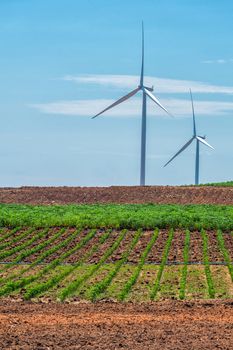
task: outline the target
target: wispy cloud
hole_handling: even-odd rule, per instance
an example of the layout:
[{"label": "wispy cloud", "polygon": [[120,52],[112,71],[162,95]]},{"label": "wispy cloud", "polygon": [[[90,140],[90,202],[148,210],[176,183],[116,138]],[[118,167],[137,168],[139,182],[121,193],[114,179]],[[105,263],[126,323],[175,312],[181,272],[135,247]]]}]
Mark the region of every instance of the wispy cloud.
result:
[{"label": "wispy cloud", "polygon": [[[149,86],[153,85],[156,92],[161,93],[187,93],[190,87],[194,93],[211,93],[233,94],[233,86],[222,86],[210,84],[198,81],[186,80],[181,80],[161,78],[150,76],[145,76],[145,84]],[[91,84],[131,89],[138,85],[139,81],[139,77],[135,75],[86,75],[76,76],[68,75],[62,78],[62,79],[66,81],[71,81],[82,84]]]},{"label": "wispy cloud", "polygon": [[233,63],[233,59],[218,59],[214,60],[206,60],[202,61],[202,63],[207,64],[222,64]]},{"label": "wispy cloud", "polygon": [[[34,104],[30,105],[30,107],[35,108],[43,113],[60,115],[81,116],[90,117],[102,110],[107,106],[114,102],[112,99],[92,99],[90,100],[55,101],[50,103]],[[207,101],[195,101],[195,110],[197,114],[202,115],[216,116],[221,115],[232,115],[233,109],[233,102]],[[136,97],[126,101],[125,102],[106,112],[103,116],[118,117],[136,117],[141,115],[141,99]],[[189,100],[171,98],[161,99],[161,101],[165,107],[178,117],[189,117],[191,114],[191,106]],[[166,116],[166,114],[151,101],[148,101],[148,114],[152,116]]]}]

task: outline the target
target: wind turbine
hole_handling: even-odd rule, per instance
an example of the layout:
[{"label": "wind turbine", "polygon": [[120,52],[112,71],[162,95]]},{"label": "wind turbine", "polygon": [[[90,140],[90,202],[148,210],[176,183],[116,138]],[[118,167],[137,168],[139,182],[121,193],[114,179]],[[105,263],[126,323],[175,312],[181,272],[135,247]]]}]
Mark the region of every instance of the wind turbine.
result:
[{"label": "wind turbine", "polygon": [[207,146],[212,149],[214,149],[210,144],[205,141],[206,136],[198,136],[196,130],[196,125],[195,118],[194,107],[191,89],[190,90],[190,94],[192,107],[193,121],[193,135],[191,139],[171,158],[164,166],[165,167],[176,157],[181,153],[195,140],[196,140],[196,151],[195,170],[195,185],[198,185],[199,183],[199,157],[200,159],[199,152],[199,144],[201,143]]},{"label": "wind turbine", "polygon": [[172,116],[167,110],[151,92],[153,91],[153,87],[148,87],[144,85],[144,26],[142,21],[142,62],[141,67],[140,82],[137,88],[132,91],[115,102],[91,118],[93,119],[97,117],[108,110],[114,107],[130,98],[136,94],[141,90],[142,92],[142,111],[141,134],[141,156],[140,177],[140,185],[143,186],[145,185],[145,175],[146,153],[146,119],[147,115],[146,110],[147,96],[169,115]]}]

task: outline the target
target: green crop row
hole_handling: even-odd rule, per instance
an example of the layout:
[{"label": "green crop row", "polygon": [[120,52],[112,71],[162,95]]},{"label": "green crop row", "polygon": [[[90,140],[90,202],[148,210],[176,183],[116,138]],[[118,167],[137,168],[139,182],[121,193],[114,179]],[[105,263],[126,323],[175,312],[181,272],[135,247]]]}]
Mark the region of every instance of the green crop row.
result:
[{"label": "green crop row", "polygon": [[130,253],[133,249],[141,236],[142,232],[141,230],[138,230],[133,239],[129,247],[123,254],[120,260],[117,261],[108,274],[103,280],[93,286],[88,293],[91,300],[94,301],[97,299],[100,294],[104,292],[111,283],[113,279],[117,274],[122,266],[127,260]]},{"label": "green crop row", "polygon": [[[58,274],[54,276],[46,281],[39,282],[34,285],[29,287],[25,289],[24,296],[24,300],[28,300],[39,295],[44,292],[48,290],[57,284],[71,272],[74,268],[75,267],[70,267],[70,269],[69,269],[62,274]],[[76,251],[80,250],[83,247],[95,236],[96,232],[96,230],[92,230],[85,236],[84,236],[82,240],[76,245],[75,250]],[[66,253],[62,256],[70,256],[72,254],[69,254],[72,249],[72,251],[74,251],[74,247],[68,252],[68,255]],[[46,273],[49,271],[47,268]],[[55,268],[54,264],[52,268]],[[42,278],[44,277],[42,273]]]},{"label": "green crop row", "polygon": [[218,230],[217,233],[217,238],[220,250],[221,250],[223,256],[225,261],[227,263],[228,269],[232,280],[233,282],[233,267],[229,253],[225,246],[224,239],[221,230]]},{"label": "green crop row", "polygon": [[174,233],[173,229],[171,229],[164,249],[161,263],[159,267],[158,273],[156,278],[155,283],[152,289],[150,297],[151,297],[151,300],[154,300],[160,287],[160,283],[164,268],[167,261],[168,256],[172,242],[174,234]]},{"label": "green crop row", "polygon": [[37,265],[49,256],[58,251],[69,244],[76,236],[80,234],[80,230],[77,230],[72,234],[65,240],[61,242],[57,245],[52,247],[48,250],[42,253],[40,257],[34,262],[29,266],[20,271],[16,276],[16,280],[12,280],[8,282],[0,288],[0,296],[6,295],[18,289],[22,288],[38,279],[43,275],[58,265],[67,257],[76,251],[77,246],[68,252],[62,254],[59,258],[55,259],[50,263],[43,268],[40,272],[31,276],[26,277],[22,277],[23,274],[27,272],[32,268]]},{"label": "green crop row", "polygon": [[[34,241],[42,237],[41,232],[38,233],[38,234],[34,236],[30,239],[27,240],[21,244],[10,249],[2,252],[0,254],[0,261],[18,252],[23,250],[27,247],[31,245]],[[31,234],[34,230],[33,228],[30,228],[21,235],[21,236],[25,237]],[[8,242],[10,247],[11,243],[11,242]]]},{"label": "green crop row", "polygon": [[[45,282],[40,282],[35,286],[26,292],[24,296],[25,299],[29,299],[36,296],[37,297],[41,295],[43,293],[53,288],[54,288],[62,281],[71,274],[78,268],[83,265],[86,260],[96,252],[99,248],[108,238],[110,234],[110,230],[100,237],[100,238],[97,244],[93,245],[81,259],[74,265],[70,265],[62,272],[57,272],[49,279]],[[88,237],[87,239],[82,241],[83,245],[84,245],[93,237]]]},{"label": "green crop row", "polygon": [[20,227],[15,227],[15,228],[11,230],[6,232],[6,233],[1,236],[0,237],[0,242],[4,241],[9,238],[9,237],[14,235],[16,232],[20,230]]},{"label": "green crop row", "polygon": [[209,297],[212,298],[216,297],[215,296],[215,291],[212,278],[209,264],[208,247],[208,237],[205,231],[203,230],[201,230],[201,234],[203,243],[203,258],[204,262],[205,272],[208,288]]},{"label": "green crop row", "polygon": [[[22,240],[26,237],[30,235],[34,230],[34,228],[30,228],[30,229],[25,230],[18,235],[13,237],[12,239],[1,244],[0,245],[0,251],[5,249],[11,246],[16,243],[20,242]],[[0,254],[0,260],[1,258],[1,252]]]},{"label": "green crop row", "polygon": [[136,269],[134,273],[131,276],[125,285],[125,286],[122,290],[119,295],[119,298],[121,301],[125,300],[125,299],[132,288],[133,286],[136,282],[145,263],[146,259],[152,248],[154,244],[157,239],[159,232],[159,231],[160,230],[156,229],[153,234],[151,238],[144,251],[143,251]]},{"label": "green crop row", "polygon": [[108,248],[100,259],[99,262],[91,267],[88,272],[79,278],[78,278],[72,282],[66,287],[62,289],[59,295],[59,300],[63,301],[68,297],[72,296],[80,287],[83,283],[87,281],[90,277],[94,275],[105,262],[113,253],[119,246],[121,242],[124,238],[126,234],[127,230],[123,230],[116,239],[112,245]]},{"label": "green crop row", "polygon": [[182,272],[180,284],[179,298],[182,300],[185,298],[185,293],[187,277],[187,270],[189,258],[190,237],[190,233],[187,229],[185,237],[184,249],[183,253],[184,265],[182,269]]},{"label": "green crop row", "polygon": [[117,204],[105,204],[89,205],[39,206],[0,204],[0,226],[15,227],[19,226],[24,227],[53,227],[51,226],[98,228],[136,229],[154,229],[154,227],[163,228],[182,228],[191,230],[212,229],[233,230],[233,206],[201,205],[179,205],[171,204],[167,205],[145,204],[127,204],[123,205]]},{"label": "green crop row", "polygon": [[[31,248],[26,249],[21,253],[10,263],[5,265],[0,271],[1,272],[2,272],[11,268],[17,264],[23,261],[25,258],[30,256],[37,252],[41,251],[45,248],[50,244],[52,243],[64,233],[65,229],[63,228],[60,230],[49,239]],[[15,274],[11,274],[4,278],[0,278],[0,284],[3,280],[5,283],[18,275]],[[40,260],[38,263],[38,257],[35,262],[30,264],[29,268],[31,268],[36,265],[40,263]],[[46,234],[48,233],[48,229],[45,229],[42,233],[42,237]],[[28,268],[25,269],[21,270],[21,275],[23,271],[25,271],[24,272],[28,270]]]}]

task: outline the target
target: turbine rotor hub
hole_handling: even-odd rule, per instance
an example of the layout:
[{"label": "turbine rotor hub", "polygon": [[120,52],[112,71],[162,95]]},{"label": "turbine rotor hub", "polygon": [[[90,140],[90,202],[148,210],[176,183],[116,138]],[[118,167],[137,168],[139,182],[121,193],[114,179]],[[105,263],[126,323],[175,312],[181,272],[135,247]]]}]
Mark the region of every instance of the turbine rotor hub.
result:
[{"label": "turbine rotor hub", "polygon": [[148,91],[153,92],[154,90],[153,85],[152,87],[148,87],[144,85],[140,85],[137,87],[141,89],[146,88]]}]

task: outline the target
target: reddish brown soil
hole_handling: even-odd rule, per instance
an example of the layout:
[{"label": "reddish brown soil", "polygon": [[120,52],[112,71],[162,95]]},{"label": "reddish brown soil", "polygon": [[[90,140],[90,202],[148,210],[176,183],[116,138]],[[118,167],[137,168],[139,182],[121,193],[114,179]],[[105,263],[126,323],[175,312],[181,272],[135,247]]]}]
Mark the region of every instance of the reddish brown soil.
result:
[{"label": "reddish brown soil", "polygon": [[[224,258],[219,248],[218,242],[217,239],[217,232],[215,231],[209,231],[207,232],[208,240],[208,248],[209,260],[217,262],[224,261]],[[228,241],[231,240],[230,234],[225,234],[224,237],[225,244],[227,244]]]},{"label": "reddish brown soil", "polygon": [[149,242],[153,234],[153,231],[144,231],[142,235],[137,243],[135,247],[131,252],[128,257],[127,262],[130,263],[138,263],[139,259],[140,259],[141,255],[145,249]]},{"label": "reddish brown soil", "polygon": [[192,262],[202,262],[203,260],[203,251],[201,233],[199,232],[192,232],[190,242],[189,257],[189,261]]},{"label": "reddish brown soil", "polygon": [[[162,259],[162,257],[166,242],[168,238],[169,233],[168,230],[160,230],[159,236],[158,237],[150,252],[147,257],[146,262],[147,263],[160,263]],[[183,243],[181,242],[180,242],[181,244]]]},{"label": "reddish brown soil", "polygon": [[231,259],[232,263],[233,261],[233,232],[230,234],[223,234],[224,239],[225,243],[225,247],[228,249],[229,255]]},{"label": "reddish brown soil", "polygon": [[40,204],[56,204],[79,203],[175,203],[186,204],[190,203],[197,204],[220,204],[233,205],[233,187],[184,187],[162,186],[146,186],[142,187],[136,186],[114,186],[110,187],[32,187],[10,188],[0,188],[0,203],[17,203]]},{"label": "reddish brown soil", "polygon": [[185,241],[185,232],[183,231],[175,231],[170,250],[168,256],[168,262],[172,262],[171,263],[175,261],[177,262],[181,262],[184,260],[183,257],[183,253]]},{"label": "reddish brown soil", "polygon": [[101,303],[93,304],[35,304],[23,302],[12,302],[4,300],[0,304],[0,349],[9,349],[39,350],[48,349],[104,349],[108,350],[123,349],[133,349],[137,350],[146,349],[161,349],[165,350],[182,349],[212,349],[232,350],[233,328],[233,301],[201,302],[179,302],[175,301],[140,304]]}]

